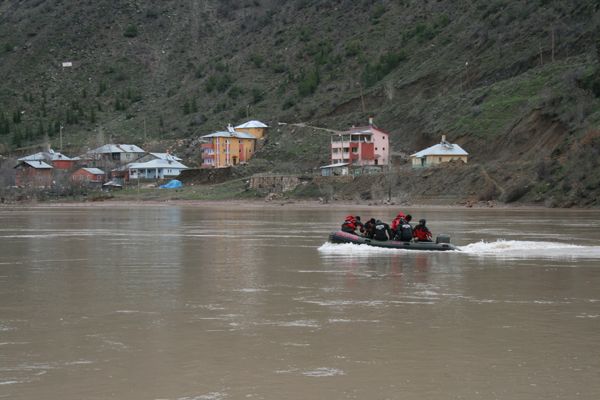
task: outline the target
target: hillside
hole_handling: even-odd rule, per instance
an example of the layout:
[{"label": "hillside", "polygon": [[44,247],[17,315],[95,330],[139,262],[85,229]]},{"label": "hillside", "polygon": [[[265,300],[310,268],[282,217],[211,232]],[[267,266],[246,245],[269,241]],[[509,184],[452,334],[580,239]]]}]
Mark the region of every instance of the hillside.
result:
[{"label": "hillside", "polygon": [[[459,180],[464,196],[543,202],[552,205],[597,205],[600,197],[600,130],[600,71],[598,65],[600,5],[594,0],[568,2],[545,0],[523,2],[474,0],[470,2],[401,0],[329,1],[306,0],[107,1],[28,0],[0,2],[0,92],[0,152],[4,154],[45,142],[46,136],[58,149],[61,125],[64,151],[74,154],[109,140],[136,143],[148,148],[184,145],[197,136],[249,118],[265,120],[275,127],[268,141],[254,162],[253,170],[310,170],[327,161],[327,132],[278,123],[301,123],[335,129],[363,123],[373,114],[377,125],[390,132],[394,151],[406,155],[437,142],[442,133],[471,152],[473,164],[460,169],[441,169],[435,173],[442,182]],[[426,186],[423,180],[404,187],[408,179],[397,180],[398,193],[428,187],[430,195],[444,195],[445,185]],[[62,67],[62,62],[72,62],[72,67]]]}]

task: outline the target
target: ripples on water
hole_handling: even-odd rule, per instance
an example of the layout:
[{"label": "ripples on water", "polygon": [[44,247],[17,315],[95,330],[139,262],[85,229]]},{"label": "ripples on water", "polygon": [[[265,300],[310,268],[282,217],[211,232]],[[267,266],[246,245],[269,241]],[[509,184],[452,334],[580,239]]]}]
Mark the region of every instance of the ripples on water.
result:
[{"label": "ripples on water", "polygon": [[[600,259],[600,246],[586,246],[554,242],[530,241],[498,240],[494,242],[481,241],[461,246],[455,251],[447,251],[443,253],[458,255],[464,254],[475,256],[491,256],[511,258],[539,258],[562,259],[576,258],[589,259]],[[327,242],[318,248],[319,252],[326,256],[349,256],[398,254],[407,253],[430,253],[430,251],[396,249],[382,248],[365,245],[349,244],[334,244]]]}]

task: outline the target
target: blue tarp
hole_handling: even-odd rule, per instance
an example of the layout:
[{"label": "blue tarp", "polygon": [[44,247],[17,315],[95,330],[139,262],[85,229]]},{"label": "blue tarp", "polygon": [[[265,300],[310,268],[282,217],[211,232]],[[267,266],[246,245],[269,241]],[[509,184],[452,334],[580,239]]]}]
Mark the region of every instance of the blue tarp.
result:
[{"label": "blue tarp", "polygon": [[160,188],[165,189],[174,189],[183,187],[183,185],[181,181],[174,179],[163,185],[160,185]]}]

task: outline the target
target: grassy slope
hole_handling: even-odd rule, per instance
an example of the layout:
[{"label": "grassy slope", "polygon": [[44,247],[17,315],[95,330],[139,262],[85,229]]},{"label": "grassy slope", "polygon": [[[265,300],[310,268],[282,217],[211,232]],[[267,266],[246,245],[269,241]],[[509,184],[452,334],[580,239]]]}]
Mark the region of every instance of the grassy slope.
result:
[{"label": "grassy slope", "polygon": [[[410,153],[438,140],[441,132],[468,148],[474,161],[485,164],[499,182],[522,170],[531,186],[553,188],[529,196],[592,197],[597,193],[594,158],[600,144],[588,133],[600,120],[598,101],[580,82],[596,71],[595,39],[598,13],[595,1],[566,2],[545,0],[531,2],[489,1],[320,1],[176,1],[134,2],[101,0],[90,2],[28,0],[0,4],[0,74],[9,77],[0,84],[0,114],[10,121],[11,133],[0,135],[4,150],[42,142],[46,133],[55,146],[59,145],[55,125],[63,124],[65,146],[74,153],[111,139],[142,144],[204,134],[250,117],[270,121],[302,122],[338,129],[366,121],[367,115],[375,114],[377,124],[392,133],[393,150]],[[258,153],[260,169],[292,170],[298,165],[306,171],[327,160],[327,132],[285,126],[274,129],[264,148]],[[571,156],[577,152],[589,173],[582,177]],[[12,124],[13,113],[22,112],[22,123]],[[61,61],[74,61],[74,68],[60,68]],[[555,38],[554,62],[551,55],[552,30]]]}]

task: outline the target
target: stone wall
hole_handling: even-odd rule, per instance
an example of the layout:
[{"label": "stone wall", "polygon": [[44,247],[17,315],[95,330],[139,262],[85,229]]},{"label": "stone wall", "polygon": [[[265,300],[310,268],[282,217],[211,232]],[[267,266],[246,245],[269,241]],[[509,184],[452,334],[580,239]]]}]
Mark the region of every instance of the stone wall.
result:
[{"label": "stone wall", "polygon": [[281,193],[294,190],[298,185],[302,183],[305,179],[295,175],[255,175],[250,178],[249,184],[249,188],[265,193]]}]

